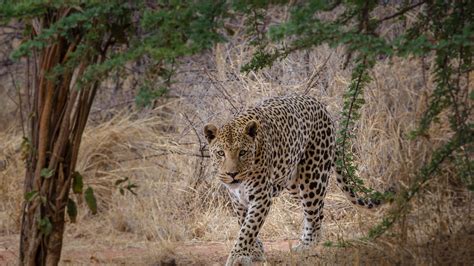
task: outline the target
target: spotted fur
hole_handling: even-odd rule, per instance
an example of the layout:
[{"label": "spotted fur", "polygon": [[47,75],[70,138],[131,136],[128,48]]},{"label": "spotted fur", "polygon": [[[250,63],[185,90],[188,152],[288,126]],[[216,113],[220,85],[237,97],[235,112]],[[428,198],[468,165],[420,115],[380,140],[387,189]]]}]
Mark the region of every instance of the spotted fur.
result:
[{"label": "spotted fur", "polygon": [[[300,200],[304,211],[304,223],[302,235],[296,250],[306,249],[319,241],[323,216],[324,199],[331,170],[334,166],[335,154],[335,133],[334,124],[325,107],[314,98],[307,96],[289,96],[268,99],[239,115],[218,129],[214,124],[205,125],[204,132],[209,144],[209,149],[213,165],[217,172],[217,176],[229,190],[234,210],[239,218],[240,231],[236,242],[228,258],[226,266],[238,263],[248,266],[253,260],[265,260],[263,246],[257,236],[272,205],[272,198],[279,195],[285,188],[292,195]],[[338,172],[337,181],[338,185],[351,202],[371,209],[377,202],[359,199],[343,177]]]}]

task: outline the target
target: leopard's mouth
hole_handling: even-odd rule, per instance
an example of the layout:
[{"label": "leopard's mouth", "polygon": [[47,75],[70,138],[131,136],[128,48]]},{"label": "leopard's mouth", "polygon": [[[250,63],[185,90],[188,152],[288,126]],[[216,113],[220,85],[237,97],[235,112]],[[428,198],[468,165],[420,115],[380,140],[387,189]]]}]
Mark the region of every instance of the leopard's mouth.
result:
[{"label": "leopard's mouth", "polygon": [[247,179],[247,175],[248,171],[242,171],[241,173],[240,171],[237,175],[233,176],[227,175],[229,174],[220,173],[219,176],[220,181],[224,183],[225,184],[232,185],[236,185],[240,184],[245,180]]}]

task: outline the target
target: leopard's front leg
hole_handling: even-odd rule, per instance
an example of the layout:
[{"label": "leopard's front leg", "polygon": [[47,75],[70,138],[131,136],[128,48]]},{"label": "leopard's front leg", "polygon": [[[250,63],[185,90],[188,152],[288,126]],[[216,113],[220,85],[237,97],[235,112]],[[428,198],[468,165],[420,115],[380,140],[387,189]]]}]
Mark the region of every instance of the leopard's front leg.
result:
[{"label": "leopard's front leg", "polygon": [[253,259],[257,260],[262,259],[263,253],[263,246],[257,237],[268,213],[272,202],[270,190],[252,188],[247,192],[248,207],[241,225],[240,231],[236,242],[227,260],[226,265],[231,266],[235,264],[246,265],[250,265]]},{"label": "leopard's front leg", "polygon": [[[230,196],[232,200],[232,205],[234,212],[238,219],[238,223],[241,228],[244,222],[247,215],[247,206],[243,204],[239,201],[239,197],[232,193],[229,193]],[[258,237],[254,240],[254,244],[250,252],[252,261],[266,261],[266,257],[265,257],[263,244],[259,239]]]}]

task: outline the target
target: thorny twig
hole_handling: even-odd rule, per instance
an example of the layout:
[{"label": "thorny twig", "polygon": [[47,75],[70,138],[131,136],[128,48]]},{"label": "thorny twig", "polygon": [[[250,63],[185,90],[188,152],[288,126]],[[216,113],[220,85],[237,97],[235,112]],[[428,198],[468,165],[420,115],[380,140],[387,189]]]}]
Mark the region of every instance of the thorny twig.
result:
[{"label": "thorny twig", "polygon": [[[233,100],[232,98],[223,86],[218,82],[214,83],[217,84],[216,88],[223,96],[225,100],[229,102],[229,103],[230,104],[236,113],[238,110],[238,108],[233,104]],[[206,69],[205,72],[207,76],[208,76],[211,81],[214,81],[215,79]]]},{"label": "thorny twig", "polygon": [[192,153],[177,152],[169,151],[170,152],[166,152],[149,155],[138,157],[131,158],[119,160],[117,162],[119,163],[137,160],[147,160],[153,158],[170,155],[179,155],[204,158],[208,158],[211,156]]},{"label": "thorny twig", "polygon": [[397,17],[404,14],[405,13],[425,3],[427,1],[422,1],[418,3],[407,7],[393,14],[380,19],[377,23]]},{"label": "thorny twig", "polygon": [[306,88],[303,93],[303,95],[307,95],[310,91],[313,86],[313,83],[315,79],[320,77],[320,75],[325,68],[329,60],[333,53],[332,51],[323,63],[311,76],[305,84]]},{"label": "thorny twig", "polygon": [[204,149],[206,146],[202,141],[200,135],[196,129],[196,128],[192,122],[189,118],[184,112],[183,115],[184,117],[191,127],[197,138],[199,143],[199,151],[201,155],[201,158],[199,162],[199,168],[197,178],[197,182],[195,182],[193,186],[194,189],[196,189],[196,185],[200,183],[201,182],[198,182],[203,176],[204,168],[205,168],[203,163],[204,153]]}]

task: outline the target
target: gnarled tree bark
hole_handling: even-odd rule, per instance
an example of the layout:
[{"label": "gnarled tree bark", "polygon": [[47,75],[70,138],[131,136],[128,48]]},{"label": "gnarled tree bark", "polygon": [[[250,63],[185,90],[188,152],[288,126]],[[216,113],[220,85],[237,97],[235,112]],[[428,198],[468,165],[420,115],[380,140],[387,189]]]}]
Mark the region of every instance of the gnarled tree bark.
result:
[{"label": "gnarled tree bark", "polygon": [[[75,38],[67,39],[59,34],[49,41],[49,45],[39,51],[35,51],[32,62],[33,71],[28,71],[28,83],[33,85],[30,105],[30,116],[28,138],[30,148],[27,160],[24,188],[25,193],[35,193],[34,197],[24,202],[22,217],[20,247],[20,265],[57,265],[60,259],[65,225],[65,212],[77,159],[82,136],[93,101],[98,87],[98,82],[94,82],[78,88],[76,82],[77,78],[81,76],[89,65],[101,62],[105,59],[105,52],[111,44],[110,40],[100,40],[96,43],[98,52],[94,55],[85,55],[75,67],[51,78],[50,74],[55,67],[66,64],[77,47],[83,40],[84,31],[77,30]],[[33,19],[31,23],[33,30],[33,37],[39,34],[60,19],[76,11],[71,8],[52,11],[42,18]]]}]

